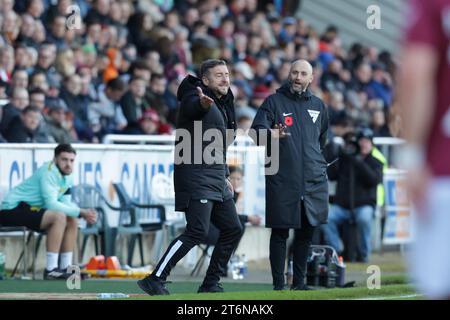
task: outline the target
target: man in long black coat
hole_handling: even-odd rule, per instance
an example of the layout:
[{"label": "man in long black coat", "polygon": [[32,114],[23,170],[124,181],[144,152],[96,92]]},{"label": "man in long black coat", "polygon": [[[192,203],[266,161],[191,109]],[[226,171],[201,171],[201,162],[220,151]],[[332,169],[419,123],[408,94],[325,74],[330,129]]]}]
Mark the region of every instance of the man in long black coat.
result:
[{"label": "man in long black coat", "polygon": [[[286,241],[288,237],[290,228],[296,229],[293,247],[293,284],[292,289],[299,290],[309,289],[305,284],[306,265],[308,253],[315,228],[321,224],[326,223],[328,214],[328,186],[326,170],[328,165],[321,152],[326,142],[328,126],[328,114],[326,106],[319,98],[311,94],[308,88],[313,79],[311,64],[304,60],[293,61],[287,83],[278,89],[276,93],[268,97],[259,109],[251,127],[257,131],[258,144],[265,144],[259,139],[264,132],[269,134],[268,146],[279,146],[279,167],[277,173],[270,175],[266,175],[266,226],[272,229],[270,243],[270,258],[273,280],[274,290],[283,290],[285,286],[284,274],[286,255]],[[269,143],[275,139],[280,143]]]},{"label": "man in long black coat", "polygon": [[176,134],[174,179],[175,193],[175,209],[186,213],[187,224],[185,232],[173,241],[151,275],[137,282],[142,290],[151,295],[169,294],[164,284],[172,268],[196,245],[205,241],[212,222],[220,231],[219,238],[212,254],[210,264],[203,282],[197,292],[222,292],[223,290],[219,282],[221,276],[224,272],[231,255],[238,243],[242,233],[242,227],[238,217],[233,199],[232,185],[227,179],[229,172],[226,162],[226,147],[233,142],[236,127],[233,97],[230,87],[229,73],[225,62],[221,60],[207,60],[200,66],[201,79],[189,75],[181,83],[177,93],[180,104]]}]

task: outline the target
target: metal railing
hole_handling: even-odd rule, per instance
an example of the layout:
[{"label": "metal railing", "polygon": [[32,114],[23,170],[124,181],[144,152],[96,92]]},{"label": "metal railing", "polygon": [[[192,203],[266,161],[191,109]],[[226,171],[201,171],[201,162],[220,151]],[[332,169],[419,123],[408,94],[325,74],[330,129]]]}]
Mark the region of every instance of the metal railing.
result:
[{"label": "metal railing", "polygon": [[[175,141],[175,135],[131,135],[109,134],[104,137],[103,142],[105,144],[141,144],[172,145]],[[375,146],[377,146],[386,158],[390,166],[392,163],[392,149],[406,142],[402,139],[391,137],[375,137],[373,141]],[[235,146],[255,146],[253,141],[248,135],[238,135],[233,144]]]}]

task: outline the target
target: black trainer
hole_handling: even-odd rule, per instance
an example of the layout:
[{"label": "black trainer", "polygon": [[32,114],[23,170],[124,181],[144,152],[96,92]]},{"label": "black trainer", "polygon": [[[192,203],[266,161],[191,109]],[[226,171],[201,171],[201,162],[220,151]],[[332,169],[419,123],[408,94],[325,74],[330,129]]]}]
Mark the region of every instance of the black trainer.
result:
[{"label": "black trainer", "polygon": [[316,290],[304,284],[303,285],[293,286],[292,285],[291,290],[298,291],[309,291]]},{"label": "black trainer", "polygon": [[[90,278],[91,276],[90,274],[86,272],[80,271],[79,273],[81,280],[84,280]],[[67,269],[62,269],[60,270],[61,272],[68,273],[67,270],[69,269],[65,268]],[[69,276],[74,274],[76,273],[70,273]]]},{"label": "black trainer", "polygon": [[214,283],[216,284],[212,284],[208,285],[202,284],[199,288],[197,292],[200,293],[219,293],[224,292],[224,290],[221,283]]},{"label": "black trainer", "polygon": [[165,284],[169,282],[165,281],[164,281],[160,279],[152,277],[153,276],[149,275],[144,278],[138,281],[137,282],[138,286],[146,293],[150,295],[168,295],[170,294],[168,290],[165,286]]},{"label": "black trainer", "polygon": [[46,269],[44,271],[44,280],[67,280],[71,275],[58,268],[55,268],[51,270],[50,271]]},{"label": "black trainer", "polygon": [[275,285],[273,289],[274,291],[278,291],[287,290],[287,287],[284,285],[279,286],[281,285]]}]

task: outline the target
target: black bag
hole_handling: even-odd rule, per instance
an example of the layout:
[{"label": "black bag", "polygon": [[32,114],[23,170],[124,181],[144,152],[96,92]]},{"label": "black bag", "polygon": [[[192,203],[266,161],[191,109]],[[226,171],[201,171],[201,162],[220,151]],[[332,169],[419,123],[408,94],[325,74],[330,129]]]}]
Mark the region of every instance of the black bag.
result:
[{"label": "black bag", "polygon": [[307,285],[317,287],[335,288],[336,287],[344,287],[345,283],[345,266],[342,261],[340,261],[336,251],[333,247],[322,245],[311,245],[309,255],[307,262]]}]

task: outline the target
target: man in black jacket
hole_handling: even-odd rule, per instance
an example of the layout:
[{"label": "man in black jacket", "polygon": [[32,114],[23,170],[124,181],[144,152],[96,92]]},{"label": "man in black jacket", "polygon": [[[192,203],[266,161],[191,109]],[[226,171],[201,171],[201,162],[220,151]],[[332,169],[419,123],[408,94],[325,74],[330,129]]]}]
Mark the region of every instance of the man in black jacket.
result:
[{"label": "man in black jacket", "polygon": [[229,172],[226,163],[226,148],[233,141],[236,128],[234,105],[234,98],[230,88],[229,72],[225,62],[221,60],[206,60],[200,67],[201,79],[188,75],[180,84],[177,95],[180,102],[176,133],[174,178],[175,194],[175,210],[185,212],[187,223],[185,232],[171,243],[151,275],[137,282],[140,288],[150,295],[170,294],[164,285],[172,268],[196,245],[207,239],[210,223],[213,223],[220,231],[220,236],[212,254],[210,264],[203,282],[197,292],[222,292],[223,290],[219,282],[221,273],[223,274],[231,255],[238,243],[242,233],[242,227],[237,214],[234,202],[231,183],[227,179]]},{"label": "man in black jacket", "polygon": [[357,228],[358,238],[357,244],[360,262],[367,262],[370,254],[371,232],[371,227],[377,200],[377,185],[382,182],[383,176],[383,165],[379,160],[372,156],[373,142],[372,144],[373,134],[372,130],[368,128],[364,128],[359,130],[356,134],[352,132],[344,136],[345,143],[339,154],[339,161],[329,167],[328,172],[330,180],[337,180],[337,188],[334,203],[330,208],[329,221],[327,225],[322,226],[326,242],[333,247],[340,253],[343,249],[339,237],[338,227],[345,222],[355,223]]},{"label": "man in black jacket", "polygon": [[20,116],[16,116],[10,123],[8,128],[5,131],[4,136],[7,141],[13,143],[33,143],[38,142],[36,139],[38,126],[42,121],[42,117],[39,108],[35,106],[28,106],[21,112]]},{"label": "man in black jacket", "polygon": [[270,243],[270,260],[273,280],[274,290],[283,290],[285,286],[284,272],[286,261],[286,241],[289,235],[289,229],[295,229],[295,235],[293,249],[293,281],[292,290],[309,290],[305,283],[306,267],[308,254],[315,227],[326,222],[328,213],[328,187],[326,170],[327,164],[322,154],[322,150],[326,142],[328,126],[328,115],[326,106],[319,98],[311,94],[308,88],[313,79],[312,67],[306,60],[299,60],[292,63],[287,83],[278,89],[276,93],[267,98],[259,109],[251,127],[257,131],[258,145],[265,144],[261,140],[261,136],[266,133],[270,134],[267,146],[272,155],[276,146],[275,140],[279,142],[279,170],[274,174],[266,176],[266,226],[272,228]]}]

